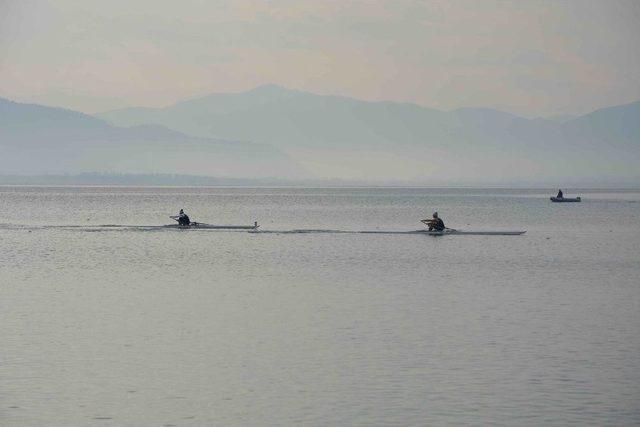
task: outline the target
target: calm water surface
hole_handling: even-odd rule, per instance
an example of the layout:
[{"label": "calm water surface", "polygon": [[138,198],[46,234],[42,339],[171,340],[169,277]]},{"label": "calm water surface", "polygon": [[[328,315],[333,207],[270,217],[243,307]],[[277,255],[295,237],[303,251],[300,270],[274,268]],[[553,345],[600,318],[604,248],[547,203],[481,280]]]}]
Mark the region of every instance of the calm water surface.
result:
[{"label": "calm water surface", "polygon": [[[235,189],[0,187],[0,426],[100,425],[489,425],[638,425],[640,421],[640,191],[582,190],[582,204],[553,204],[547,199],[552,190],[448,189]],[[291,230],[386,231],[415,230],[436,209],[450,227],[472,230],[528,230],[524,236],[428,236],[412,234],[302,233]],[[260,222],[262,233],[159,229],[182,206],[197,221],[219,224]]]}]

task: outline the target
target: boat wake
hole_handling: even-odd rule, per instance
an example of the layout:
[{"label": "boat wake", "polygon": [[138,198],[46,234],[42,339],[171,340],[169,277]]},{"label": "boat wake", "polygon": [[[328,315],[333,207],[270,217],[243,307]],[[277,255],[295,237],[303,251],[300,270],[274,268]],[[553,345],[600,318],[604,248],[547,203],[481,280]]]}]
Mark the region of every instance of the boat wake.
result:
[{"label": "boat wake", "polygon": [[251,233],[264,234],[424,234],[425,230],[402,231],[384,230],[348,230],[326,229],[294,229],[292,230],[260,230],[250,231]]},{"label": "boat wake", "polygon": [[205,227],[201,226],[195,227],[182,227],[175,225],[129,225],[111,224],[89,225],[34,225],[12,224],[0,224],[0,230],[23,230],[27,231],[46,230],[62,230],[86,232],[93,232],[138,231],[144,232],[157,231],[216,231],[220,231],[233,232],[255,230],[255,228],[246,226],[227,226]]},{"label": "boat wake", "polygon": [[456,235],[521,235],[526,231],[469,231],[449,229],[442,231],[429,231],[425,229],[403,231],[399,230],[350,230],[328,229],[302,229],[280,230],[265,230],[248,226],[230,226],[201,224],[197,226],[185,227],[175,225],[125,225],[113,224],[91,225],[40,225],[8,224],[0,224],[0,230],[28,231],[47,230],[53,230],[87,232],[158,232],[170,231],[179,232],[193,231],[224,232],[241,232],[262,235],[278,234],[282,235],[293,234],[368,234],[391,235],[429,235],[433,236]]},{"label": "boat wake", "polygon": [[18,224],[6,224],[0,224],[0,230],[22,230],[26,231],[47,230],[62,230],[92,232],[106,231],[177,231],[181,232],[190,231],[240,232],[244,232],[256,234],[412,234],[423,233],[423,230],[407,231],[401,231],[359,230],[317,229],[264,230],[258,228],[226,226],[210,226],[182,227],[175,225],[131,225],[111,224],[89,225],[40,225]]},{"label": "boat wake", "polygon": [[252,233],[267,234],[355,234],[369,234],[392,235],[426,235],[435,236],[458,235],[482,235],[487,236],[510,235],[521,235],[526,233],[526,231],[469,231],[449,229],[442,231],[430,231],[425,229],[404,231],[386,230],[342,230],[320,229],[301,229],[297,230],[259,230],[251,231]]}]

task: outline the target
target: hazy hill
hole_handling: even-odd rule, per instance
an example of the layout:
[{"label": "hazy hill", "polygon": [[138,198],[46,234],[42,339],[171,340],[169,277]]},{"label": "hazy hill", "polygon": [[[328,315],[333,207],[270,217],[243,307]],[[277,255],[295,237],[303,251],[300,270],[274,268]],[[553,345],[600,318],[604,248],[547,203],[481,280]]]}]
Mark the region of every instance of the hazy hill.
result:
[{"label": "hazy hill", "polygon": [[544,117],[544,119],[560,123],[563,123],[576,118],[578,117],[574,115],[564,114],[557,114],[559,115],[555,115]]},{"label": "hazy hill", "polygon": [[606,109],[566,121],[524,118],[491,109],[467,108],[446,112],[413,105],[389,102],[368,102],[337,96],[323,96],[267,85],[242,93],[215,94],[178,103],[165,108],[133,108],[104,113],[98,116],[117,125],[160,124],[190,134],[205,137],[248,140],[269,144],[279,148],[320,176],[351,179],[482,180],[493,181],[508,180],[549,181],[580,177],[592,180],[600,176],[639,177],[637,163],[640,159],[639,122],[638,103]]},{"label": "hazy hill", "polygon": [[127,128],[114,126],[96,118],[73,111],[30,104],[21,104],[0,98],[0,174],[47,174],[95,171],[141,173],[175,173],[233,177],[304,177],[303,170],[280,151],[268,145],[189,136],[159,125],[141,125]]},{"label": "hazy hill", "polygon": [[596,141],[604,141],[636,146],[640,145],[640,101],[633,103],[601,109],[591,113],[568,121],[563,124],[563,128],[574,137]]}]

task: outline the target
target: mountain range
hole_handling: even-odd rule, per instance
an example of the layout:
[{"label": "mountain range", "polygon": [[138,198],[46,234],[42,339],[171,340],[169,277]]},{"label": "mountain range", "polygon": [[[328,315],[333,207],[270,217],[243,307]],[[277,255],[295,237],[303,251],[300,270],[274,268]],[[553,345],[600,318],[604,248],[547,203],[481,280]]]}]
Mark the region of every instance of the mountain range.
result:
[{"label": "mountain range", "polygon": [[593,180],[600,176],[634,178],[639,176],[637,164],[640,159],[640,102],[599,110],[583,116],[563,119],[530,119],[486,108],[463,108],[451,111],[431,109],[412,104],[388,102],[368,102],[340,96],[325,96],[286,89],[275,85],[265,85],[247,92],[216,94],[185,101],[163,108],[131,108],[102,113],[100,117],[114,124],[130,126],[145,123],[162,124],[185,133],[206,137],[243,139],[271,145],[283,151],[317,176],[356,179],[483,181],[526,180],[530,181],[561,180],[569,177]]},{"label": "mountain range", "polygon": [[98,118],[74,111],[31,104],[22,104],[0,98],[0,175],[76,174],[86,172],[147,173],[162,173],[212,175],[223,177],[269,177],[278,176],[293,178],[304,176],[304,171],[286,155],[272,146],[263,144],[192,136],[154,124],[125,127],[114,126]]},{"label": "mountain range", "polygon": [[214,94],[181,102],[162,108],[131,108],[112,111],[92,116],[64,109],[17,103],[0,98],[0,146],[4,154],[0,159],[0,174],[43,174],[100,171],[124,173],[165,173],[252,178],[309,178],[432,183],[501,183],[526,182],[537,183],[637,181],[640,177],[640,102],[601,109],[582,116],[530,119],[487,108],[463,108],[451,111],[443,111],[406,103],[370,102],[339,96],[324,96],[267,85],[246,92]]}]

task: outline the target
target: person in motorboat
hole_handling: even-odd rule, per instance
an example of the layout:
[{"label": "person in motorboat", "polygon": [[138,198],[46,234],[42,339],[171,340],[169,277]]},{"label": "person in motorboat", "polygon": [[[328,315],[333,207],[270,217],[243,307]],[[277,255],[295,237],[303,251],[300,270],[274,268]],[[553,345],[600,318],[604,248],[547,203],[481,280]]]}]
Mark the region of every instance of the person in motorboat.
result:
[{"label": "person in motorboat", "polygon": [[561,198],[563,198],[563,193],[561,189],[559,189],[556,197],[560,199]]},{"label": "person in motorboat", "polygon": [[428,231],[444,231],[446,227],[442,219],[439,217],[437,212],[434,212],[431,219],[421,221],[424,222],[428,227]]},{"label": "person in motorboat", "polygon": [[181,226],[189,226],[191,223],[189,216],[185,213],[183,209],[180,209],[179,215],[177,217],[178,224]]}]

